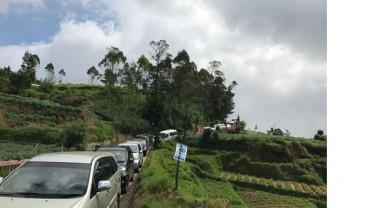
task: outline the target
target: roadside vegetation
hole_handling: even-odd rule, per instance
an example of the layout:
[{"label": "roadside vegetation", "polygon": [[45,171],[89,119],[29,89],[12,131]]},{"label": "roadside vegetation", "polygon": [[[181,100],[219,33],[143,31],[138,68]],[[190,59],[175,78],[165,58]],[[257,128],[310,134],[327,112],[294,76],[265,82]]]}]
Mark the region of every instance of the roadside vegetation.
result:
[{"label": "roadside vegetation", "polygon": [[[151,152],[145,167],[141,173],[139,190],[135,198],[134,207],[166,207],[174,206],[189,207],[312,207],[326,207],[327,201],[327,184],[326,143],[322,142],[292,137],[284,138],[261,134],[256,138],[247,138],[256,132],[250,132],[241,134],[219,134],[219,140],[215,143],[202,144],[203,136],[195,136],[187,138],[188,152],[186,162],[180,163],[179,182],[178,190],[175,190],[176,161],[172,159],[177,141],[169,141],[164,143],[162,148]],[[303,158],[298,152],[304,152]],[[299,149],[295,151],[296,145]],[[179,137],[178,141],[183,142]],[[267,153],[266,157],[262,156]]]}]

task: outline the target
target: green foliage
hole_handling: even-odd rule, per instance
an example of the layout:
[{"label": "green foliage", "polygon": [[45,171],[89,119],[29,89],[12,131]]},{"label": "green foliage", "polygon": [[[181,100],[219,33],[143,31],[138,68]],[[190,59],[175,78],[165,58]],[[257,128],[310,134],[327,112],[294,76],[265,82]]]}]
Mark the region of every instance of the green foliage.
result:
[{"label": "green foliage", "polygon": [[0,135],[2,135],[1,139],[4,140],[8,141],[23,142],[28,142],[48,144],[61,143],[62,139],[62,133],[60,129],[59,128],[47,127],[46,127],[45,127],[23,126],[25,127],[8,128],[4,127],[0,127]]},{"label": "green foliage", "polygon": [[54,86],[54,84],[55,82],[53,78],[46,78],[40,82],[40,86],[39,87],[43,92],[50,93],[52,90]]},{"label": "green foliage", "polygon": [[[175,173],[177,162],[171,158],[175,148],[175,142],[165,142],[162,149],[152,151],[141,174],[141,190],[137,201],[138,207],[164,207],[166,206],[175,207],[179,204],[183,207],[246,207],[242,200],[237,196],[230,183],[219,182],[208,177],[203,178],[198,176],[198,174],[201,170],[195,165],[189,161],[196,161],[204,166],[217,166],[210,163],[205,164],[205,160],[200,157],[193,158],[184,163],[180,163],[179,182],[178,191],[174,191]],[[202,173],[206,175],[203,171]]]},{"label": "green foliage", "polygon": [[159,192],[172,189],[174,186],[174,181],[172,180],[172,176],[165,167],[165,163],[168,163],[167,159],[163,161],[162,162],[162,158],[167,158],[167,152],[164,151],[166,150],[158,150],[151,152],[150,157],[146,164],[146,168],[144,168],[140,174],[141,176],[141,180],[140,185],[141,183],[142,188],[150,192]]},{"label": "green foliage", "polygon": [[317,208],[317,206],[309,200],[304,198],[300,198],[291,196],[285,196],[266,192],[262,191],[258,191],[253,189],[247,189],[249,188],[241,189],[239,187],[238,192],[239,194],[244,201],[249,207],[260,208],[278,207],[289,208],[296,208],[294,207],[303,208]]},{"label": "green foliage", "polygon": [[308,184],[320,185],[324,185],[324,184],[323,180],[319,177],[315,175],[309,174],[305,174],[303,175],[299,178],[300,183],[301,182],[304,182]]},{"label": "green foliage", "polygon": [[67,148],[76,147],[78,151],[79,150],[83,150],[85,149],[84,144],[85,146],[86,127],[84,123],[80,121],[75,121],[73,122],[72,122],[68,125],[65,128],[63,132],[63,142]]},{"label": "green foliage", "polygon": [[93,126],[88,126],[87,129],[86,142],[102,142],[106,140],[110,140],[115,137],[116,132],[114,127],[112,123],[111,123],[99,121]]}]

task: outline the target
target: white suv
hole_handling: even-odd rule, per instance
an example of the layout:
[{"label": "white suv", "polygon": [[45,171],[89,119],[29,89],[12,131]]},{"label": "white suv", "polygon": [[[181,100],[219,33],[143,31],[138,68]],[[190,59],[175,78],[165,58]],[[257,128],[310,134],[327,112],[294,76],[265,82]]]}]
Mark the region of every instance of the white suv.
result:
[{"label": "white suv", "polygon": [[22,207],[33,208],[116,208],[120,206],[120,202],[121,178],[117,163],[113,154],[105,152],[87,152],[63,152],[43,154],[34,157],[20,166],[0,182],[0,200],[1,208],[18,208]]}]

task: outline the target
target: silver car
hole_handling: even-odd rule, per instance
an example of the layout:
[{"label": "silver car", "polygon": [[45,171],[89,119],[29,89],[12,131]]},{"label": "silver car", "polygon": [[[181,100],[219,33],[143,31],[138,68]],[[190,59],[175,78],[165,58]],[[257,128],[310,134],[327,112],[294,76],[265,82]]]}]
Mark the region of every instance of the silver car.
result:
[{"label": "silver car", "polygon": [[23,207],[34,208],[115,208],[120,206],[120,202],[121,178],[117,163],[113,154],[105,152],[89,152],[64,152],[43,154],[34,157],[20,166],[0,182],[0,202],[1,208],[19,208]]},{"label": "silver car", "polygon": [[139,168],[142,167],[143,161],[143,151],[141,146],[139,142],[135,142],[134,141],[130,142],[121,143],[117,146],[127,146],[131,148],[133,152],[135,168],[135,172],[137,173],[139,172]]}]

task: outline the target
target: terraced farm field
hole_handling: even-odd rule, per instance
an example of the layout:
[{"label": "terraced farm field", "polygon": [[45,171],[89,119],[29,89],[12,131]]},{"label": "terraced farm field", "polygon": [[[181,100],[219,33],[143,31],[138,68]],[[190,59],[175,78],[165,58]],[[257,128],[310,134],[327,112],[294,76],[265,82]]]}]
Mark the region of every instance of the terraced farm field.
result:
[{"label": "terraced farm field", "polygon": [[309,200],[308,199],[296,197],[280,195],[262,191],[251,189],[239,189],[238,192],[237,192],[244,202],[250,208],[306,208],[317,208],[317,206]]},{"label": "terraced farm field", "polygon": [[261,178],[247,175],[242,175],[231,173],[226,172],[222,172],[219,177],[224,180],[235,182],[243,182],[249,186],[253,185],[257,185],[261,187],[270,189],[276,192],[285,192],[283,193],[291,192],[291,194],[295,193],[296,194],[319,198],[327,198],[327,186],[318,186],[304,183],[300,183],[292,181],[277,181],[277,180]]}]

